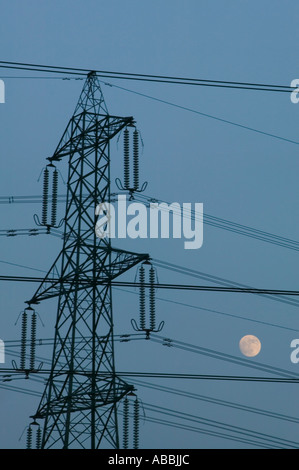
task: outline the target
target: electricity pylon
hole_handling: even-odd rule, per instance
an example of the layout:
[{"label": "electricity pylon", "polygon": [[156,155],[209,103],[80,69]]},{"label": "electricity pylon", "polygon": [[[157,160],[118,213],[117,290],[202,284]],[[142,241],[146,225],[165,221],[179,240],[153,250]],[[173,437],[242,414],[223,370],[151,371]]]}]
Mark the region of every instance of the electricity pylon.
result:
[{"label": "electricity pylon", "polygon": [[117,416],[117,403],[134,388],[118,377],[115,368],[111,281],[139,263],[149,258],[147,254],[139,254],[112,248],[110,238],[98,238],[95,233],[97,204],[110,201],[110,142],[121,130],[134,125],[133,117],[109,116],[96,74],[91,72],[87,77],[74,113],[52,157],[48,158],[50,165],[64,158],[68,158],[67,200],[64,222],[63,248],[36,292],[28,302],[29,306],[54,297],[59,298],[51,369],[37,412],[33,416],[35,420],[44,419],[41,448],[86,448],[95,449],[103,446],[119,448]]}]

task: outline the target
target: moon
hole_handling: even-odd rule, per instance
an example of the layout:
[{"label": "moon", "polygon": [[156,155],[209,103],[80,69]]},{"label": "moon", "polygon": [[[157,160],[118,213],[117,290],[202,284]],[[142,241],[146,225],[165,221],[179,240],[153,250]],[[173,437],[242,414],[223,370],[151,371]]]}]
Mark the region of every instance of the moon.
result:
[{"label": "moon", "polygon": [[261,344],[260,340],[255,336],[253,335],[246,335],[240,339],[239,343],[239,347],[242,354],[247,357],[254,357],[258,355],[261,349]]}]

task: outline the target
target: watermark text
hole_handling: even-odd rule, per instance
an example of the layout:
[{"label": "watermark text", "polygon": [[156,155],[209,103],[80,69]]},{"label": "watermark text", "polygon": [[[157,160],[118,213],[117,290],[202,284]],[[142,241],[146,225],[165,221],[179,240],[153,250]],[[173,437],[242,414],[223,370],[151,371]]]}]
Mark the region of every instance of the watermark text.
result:
[{"label": "watermark text", "polygon": [[0,103],[5,103],[5,85],[3,80],[1,78],[0,80]]},{"label": "watermark text", "polygon": [[5,363],[5,346],[4,341],[0,339],[0,363]]},{"label": "watermark text", "polygon": [[145,204],[138,202],[131,202],[127,204],[126,195],[118,195],[117,204],[116,209],[112,203],[104,202],[97,205],[95,213],[99,218],[96,224],[95,231],[98,238],[129,238],[134,239],[139,238],[143,239],[148,238],[155,239],[159,238],[166,239],[173,238],[177,239],[184,238],[184,249],[199,249],[203,243],[203,203],[195,203],[193,208],[191,203],[183,203],[182,206],[176,202],[169,204],[165,203],[151,202],[148,208]]},{"label": "watermark text", "polygon": [[299,79],[293,79],[290,86],[293,88],[295,88],[291,93],[290,98],[292,103],[297,104],[299,101]]}]

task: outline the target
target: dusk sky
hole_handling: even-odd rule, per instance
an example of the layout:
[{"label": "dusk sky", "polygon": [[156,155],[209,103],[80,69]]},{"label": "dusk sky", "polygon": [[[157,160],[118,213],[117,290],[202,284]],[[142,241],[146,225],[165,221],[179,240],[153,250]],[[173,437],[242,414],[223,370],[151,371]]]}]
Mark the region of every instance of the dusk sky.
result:
[{"label": "dusk sky", "polygon": [[[299,5],[291,1],[152,0],[70,1],[11,0],[1,4],[0,61],[212,80],[287,86],[299,76],[298,47]],[[141,135],[140,180],[149,182],[144,195],[168,202],[203,204],[203,216],[212,216],[299,242],[298,225],[298,130],[299,104],[291,103],[290,93],[156,83],[100,78],[102,90],[109,113],[118,116],[133,116]],[[166,322],[158,340],[139,340],[115,344],[116,370],[164,373],[265,377],[282,377],[277,368],[299,378],[299,365],[291,362],[291,341],[299,337],[298,300],[294,295],[289,303],[259,295],[243,293],[190,291],[157,289],[157,322]],[[140,424],[140,448],[174,448],[212,449],[299,446],[298,384],[280,383],[147,378],[141,379],[128,378],[143,406]],[[41,214],[41,203],[7,203],[8,197],[42,195],[41,173],[55,149],[73,113],[84,83],[83,77],[0,68],[0,78],[5,82],[5,103],[0,103],[1,135],[0,143],[1,231],[36,228],[33,214]],[[159,283],[220,286],[220,281],[267,289],[298,290],[298,255],[295,250],[223,229],[214,225],[204,223],[202,248],[186,251],[182,239],[115,239],[113,246],[140,253],[149,253],[156,267]],[[24,448],[26,444],[24,431],[37,408],[44,385],[43,377],[25,379],[21,376],[8,383],[0,382],[0,448]],[[49,235],[32,237],[22,235],[14,237],[1,236],[0,275],[44,277],[61,249],[62,239]],[[13,360],[18,361],[21,326],[20,314],[38,286],[32,283],[1,281],[0,336],[6,348],[4,368],[11,368]],[[139,320],[138,288],[113,288],[113,314],[116,335],[134,334],[130,319]],[[57,298],[38,304],[37,339],[53,339],[57,307]],[[122,142],[116,138],[111,143],[111,192],[119,192],[114,180],[123,174]],[[245,335],[254,335],[261,341],[261,351],[256,357],[248,358],[241,354],[238,341]],[[56,166],[60,172],[58,194],[66,194],[67,162],[63,161]],[[51,360],[51,346],[40,345],[36,352],[41,362]],[[120,279],[133,283],[138,269],[133,268]],[[147,418],[174,422],[177,426],[151,421]],[[217,358],[205,355],[202,348],[217,353]],[[63,219],[65,206],[60,203],[58,217]],[[173,347],[167,347],[164,338],[173,340]],[[177,269],[165,269],[166,263],[174,264]],[[268,373],[255,367],[268,365]]]}]

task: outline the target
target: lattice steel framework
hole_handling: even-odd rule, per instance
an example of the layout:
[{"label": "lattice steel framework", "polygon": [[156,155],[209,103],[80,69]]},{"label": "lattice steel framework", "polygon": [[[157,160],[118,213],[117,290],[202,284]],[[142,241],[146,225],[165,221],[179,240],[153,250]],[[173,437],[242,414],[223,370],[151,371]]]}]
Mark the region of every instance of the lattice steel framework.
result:
[{"label": "lattice steel framework", "polygon": [[99,239],[95,233],[96,218],[95,209],[100,202],[110,202],[110,141],[123,129],[134,124],[133,117],[109,116],[96,74],[91,72],[87,78],[74,113],[52,157],[48,159],[53,164],[63,158],[68,158],[67,202],[64,223],[63,248],[36,292],[27,304],[32,305],[53,297],[58,297],[58,306],[51,371],[37,411],[34,416],[35,420],[44,419],[41,448],[88,448],[95,449],[103,446],[119,448],[117,416],[117,403],[133,388],[117,376],[115,368],[111,281],[140,262],[148,259],[148,254],[137,254],[112,248],[110,238]]}]

